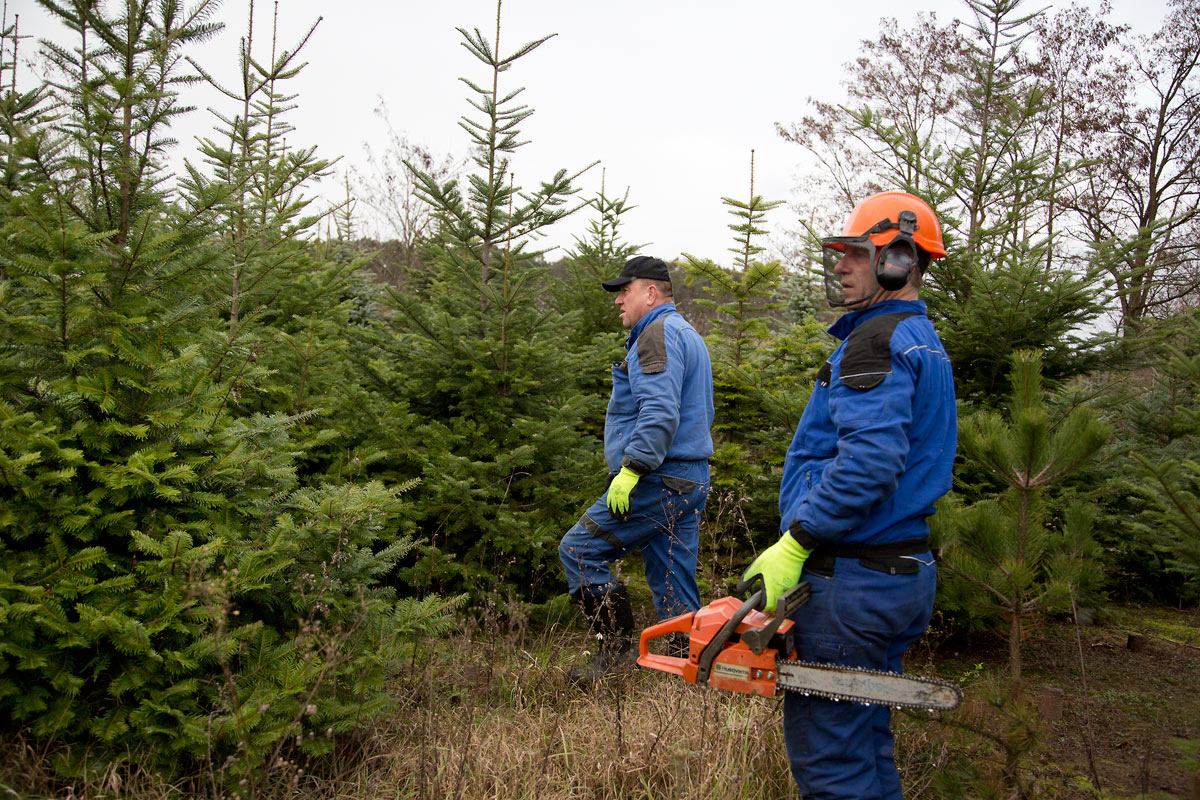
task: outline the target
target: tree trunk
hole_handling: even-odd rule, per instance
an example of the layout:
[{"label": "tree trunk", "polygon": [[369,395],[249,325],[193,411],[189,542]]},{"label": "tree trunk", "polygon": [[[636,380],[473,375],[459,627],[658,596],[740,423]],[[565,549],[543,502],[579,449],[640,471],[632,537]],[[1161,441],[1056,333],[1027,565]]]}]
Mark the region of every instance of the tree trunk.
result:
[{"label": "tree trunk", "polygon": [[1015,608],[1010,611],[1009,660],[1011,678],[1019,689],[1022,665],[1021,650],[1022,629],[1021,614],[1019,610]]}]

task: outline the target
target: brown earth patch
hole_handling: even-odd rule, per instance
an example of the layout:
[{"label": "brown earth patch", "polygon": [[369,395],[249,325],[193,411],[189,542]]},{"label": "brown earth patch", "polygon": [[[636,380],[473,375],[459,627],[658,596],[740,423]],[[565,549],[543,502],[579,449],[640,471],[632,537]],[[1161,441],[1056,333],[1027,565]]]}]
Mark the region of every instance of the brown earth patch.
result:
[{"label": "brown earth patch", "polygon": [[[1023,644],[1023,684],[1035,746],[1020,768],[1035,796],[1059,798],[1180,798],[1200,800],[1200,774],[1188,763],[1179,742],[1200,739],[1200,611],[1124,606],[1106,608],[1098,624],[1079,627],[1068,621],[1047,621],[1036,627]],[[1008,730],[982,685],[972,690],[968,682],[966,701],[957,721],[997,730]],[[973,660],[985,666],[980,674],[1000,674],[1006,669],[1006,653],[1001,645],[980,650],[973,648],[950,661],[933,657],[944,676],[948,665]],[[1000,748],[960,737],[957,742],[996,772],[1000,771]]]}]

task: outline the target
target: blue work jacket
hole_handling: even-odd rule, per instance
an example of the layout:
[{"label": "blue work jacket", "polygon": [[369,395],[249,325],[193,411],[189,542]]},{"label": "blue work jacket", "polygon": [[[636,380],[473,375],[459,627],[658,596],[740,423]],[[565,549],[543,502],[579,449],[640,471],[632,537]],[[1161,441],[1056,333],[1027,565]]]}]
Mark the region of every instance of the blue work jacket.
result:
[{"label": "blue work jacket", "polygon": [[797,524],[819,543],[876,544],[919,539],[928,535],[926,518],[934,512],[934,502],[950,490],[957,437],[957,419],[951,363],[921,301],[889,300],[842,316],[828,331],[842,342],[823,366],[786,456],[780,490],[781,531]]},{"label": "blue work jacket", "polygon": [[695,480],[707,480],[707,460],[714,453],[710,430],[714,414],[712,370],[708,350],[700,334],[676,311],[674,303],[665,303],[646,313],[631,329],[625,345],[628,352],[624,361],[612,364],[613,389],[606,415],[604,440],[607,465],[613,473],[625,466],[642,475],[655,472]]}]

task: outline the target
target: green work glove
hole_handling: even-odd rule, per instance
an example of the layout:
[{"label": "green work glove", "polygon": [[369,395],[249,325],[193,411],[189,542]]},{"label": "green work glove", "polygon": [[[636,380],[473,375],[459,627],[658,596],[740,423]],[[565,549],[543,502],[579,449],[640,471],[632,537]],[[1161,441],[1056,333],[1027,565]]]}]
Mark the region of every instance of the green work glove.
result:
[{"label": "green work glove", "polygon": [[622,467],[620,471],[613,479],[608,488],[606,504],[611,512],[616,515],[624,515],[628,513],[630,506],[629,496],[639,479],[639,475],[626,467]]},{"label": "green work glove", "polygon": [[762,575],[766,596],[766,612],[774,612],[779,597],[786,591],[798,583],[805,563],[811,552],[800,545],[789,533],[785,532],[777,542],[762,552],[752,563],[742,577],[743,583],[756,574]]}]

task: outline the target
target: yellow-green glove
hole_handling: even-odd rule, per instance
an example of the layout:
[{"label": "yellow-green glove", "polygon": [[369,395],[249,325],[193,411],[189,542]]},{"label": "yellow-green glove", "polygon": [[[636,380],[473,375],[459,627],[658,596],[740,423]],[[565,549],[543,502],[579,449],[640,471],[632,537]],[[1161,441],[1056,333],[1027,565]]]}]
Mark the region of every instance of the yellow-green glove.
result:
[{"label": "yellow-green glove", "polygon": [[762,575],[766,596],[766,612],[774,612],[779,596],[798,583],[805,563],[811,552],[800,545],[789,533],[785,532],[777,542],[762,552],[752,563],[742,577],[743,583],[756,574]]},{"label": "yellow-green glove", "polygon": [[628,513],[630,506],[629,496],[639,479],[639,475],[626,467],[622,467],[620,471],[613,479],[608,488],[606,504],[611,512],[617,515],[624,515]]}]

